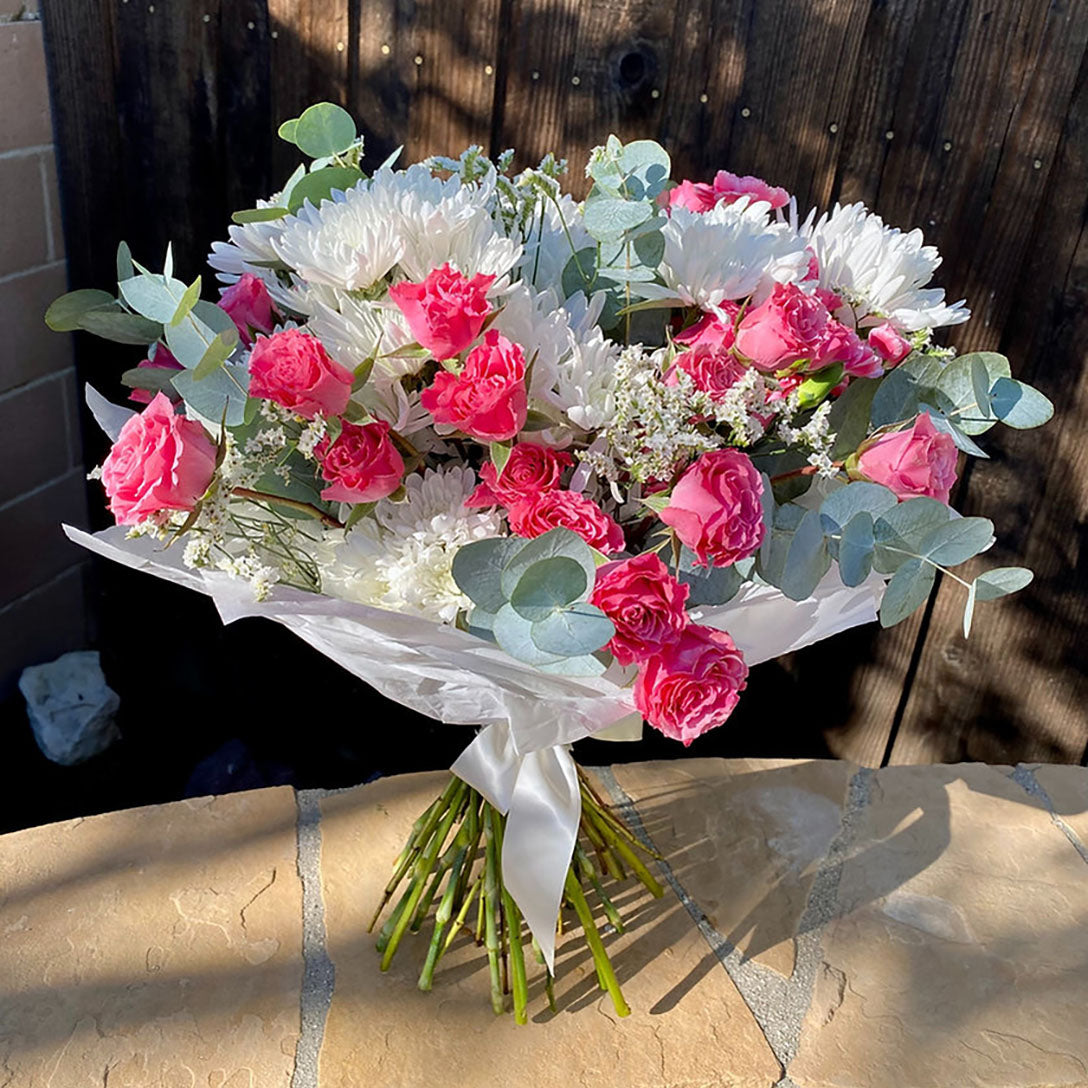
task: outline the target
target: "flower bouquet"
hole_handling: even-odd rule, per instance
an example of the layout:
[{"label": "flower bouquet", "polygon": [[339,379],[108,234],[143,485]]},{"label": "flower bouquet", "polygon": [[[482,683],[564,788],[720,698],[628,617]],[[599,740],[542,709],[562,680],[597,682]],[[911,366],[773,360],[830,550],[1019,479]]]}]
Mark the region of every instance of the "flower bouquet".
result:
[{"label": "flower bouquet", "polygon": [[[361,170],[362,141],[349,114],[323,102],[279,129],[307,160],[271,198],[241,212],[208,259],[223,285],[216,303],[174,274],[169,249],[161,272],[138,265],[123,242],[118,253],[118,294],[82,289],[57,299],[46,316],[54,330],[81,329],[144,349],[145,358],[121,376],[142,410],[112,404],[88,387],[88,403],[114,445],[98,471],[118,527],[96,535],[67,531],[92,550],[212,595],[225,621],[247,614],[272,617],[390,698],[443,721],[481,727],[393,865],[378,944],[386,968],[407,933],[430,927],[421,988],[459,934],[486,945],[494,1007],[527,1018],[526,932],[550,982],[560,910],[572,908],[618,1012],[627,1011],[593,917],[623,927],[604,882],[632,874],[660,895],[642,844],[595,794],[567,751],[576,738],[639,736],[643,721],[685,744],[729,718],[752,665],[863,622],[898,623],[928,599],[935,577],[992,545],[992,523],[950,509],[959,453],[986,456],[974,439],[995,424],[1038,426],[1053,409],[993,352],[960,356],[933,341],[933,329],[966,321],[969,311],[927,284],[940,259],[918,231],[902,234],[856,203],[802,220],[786,191],[721,170],[712,183],[672,182],[670,156],[655,142],[609,140],[589,153],[584,202],[561,190],[566,164],[549,155],[537,168],[513,172],[511,151],[490,162],[478,148],[396,169],[395,156],[368,176]],[[1001,567],[966,582],[966,634],[975,605],[1026,586],[1030,571]]]}]

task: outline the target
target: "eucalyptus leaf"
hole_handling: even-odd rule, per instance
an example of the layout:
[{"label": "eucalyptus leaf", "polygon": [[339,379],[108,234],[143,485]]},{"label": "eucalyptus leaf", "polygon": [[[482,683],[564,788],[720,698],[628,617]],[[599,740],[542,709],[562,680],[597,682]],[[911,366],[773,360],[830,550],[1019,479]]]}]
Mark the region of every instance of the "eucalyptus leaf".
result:
[{"label": "eucalyptus leaf", "polygon": [[231,355],[233,348],[233,344],[225,339],[222,334],[217,334],[214,338],[195,368],[191,372],[194,379],[198,381],[204,381],[221,367]]},{"label": "eucalyptus leaf", "polygon": [[586,292],[595,282],[597,271],[597,254],[596,247],[591,246],[579,250],[570,257],[565,266],[562,275],[562,285],[564,296],[568,298],[581,292]]},{"label": "eucalyptus leaf", "polygon": [[968,593],[964,608],[963,621],[963,633],[965,639],[969,637],[972,625],[974,610],[977,598],[977,592],[976,583],[971,583],[968,589]]},{"label": "eucalyptus leaf", "polygon": [[176,371],[172,380],[175,388],[182,397],[188,407],[205,419],[217,423],[222,419],[227,427],[239,426],[244,422],[249,378],[247,369],[240,365],[225,365],[203,380],[197,381],[192,370]]},{"label": "eucalyptus leaf", "polygon": [[875,428],[909,420],[918,414],[919,406],[925,404],[935,405],[938,399],[935,384],[941,373],[941,366],[938,361],[922,354],[914,354],[883,378],[879,383],[871,404],[871,423]]},{"label": "eucalyptus leaf", "polygon": [[851,587],[860,585],[868,576],[871,570],[874,548],[874,523],[871,514],[864,510],[855,515],[843,529],[838,548],[838,561],[841,578],[845,585]]},{"label": "eucalyptus leaf", "polygon": [[329,166],[309,173],[295,185],[289,200],[289,211],[296,212],[308,199],[315,208],[319,208],[322,202],[329,199],[333,191],[345,191],[357,185],[363,178],[363,173],[354,167],[338,166]]},{"label": "eucalyptus leaf", "polygon": [[970,455],[982,459],[989,459],[989,455],[979,446],[955,423],[938,412],[934,411],[927,414],[936,428],[952,437],[957,448]]},{"label": "eucalyptus leaf", "polygon": [[560,556],[575,560],[585,572],[588,585],[592,585],[596,574],[596,566],[591,549],[579,536],[569,529],[555,528],[528,542],[519,541],[522,545],[507,562],[502,573],[501,584],[504,599],[509,599],[525,571],[536,562],[555,556]]},{"label": "eucalyptus leaf", "polygon": [[888,584],[881,603],[879,614],[881,626],[887,628],[895,625],[908,617],[927,600],[934,583],[936,570],[933,566],[919,559],[909,559],[899,567]]},{"label": "eucalyptus leaf", "polygon": [[145,318],[165,324],[171,321],[187,291],[186,285],[181,280],[153,274],[137,275],[131,279],[120,282],[119,289],[122,297],[127,304]]},{"label": "eucalyptus leaf", "polygon": [[118,308],[113,309],[104,307],[85,311],[79,319],[79,328],[106,339],[125,344],[146,346],[158,340],[163,334],[163,326],[159,323],[151,321],[137,314],[128,313]]},{"label": "eucalyptus leaf", "polygon": [[620,199],[605,198],[586,204],[583,219],[583,226],[590,235],[601,242],[618,239],[628,230],[644,222],[654,214],[653,206],[647,201],[632,201]]},{"label": "eucalyptus leaf", "polygon": [[517,660],[536,666],[554,664],[570,654],[562,653],[551,653],[543,651],[534,641],[532,635],[533,624],[522,616],[507,602],[496,613],[492,628],[496,640],[500,647]]},{"label": "eucalyptus leaf", "polygon": [[590,586],[584,569],[575,560],[562,556],[554,556],[535,563],[524,572],[510,597],[510,603],[523,618],[533,621],[544,621],[554,613],[580,600]]},{"label": "eucalyptus leaf", "polygon": [[[995,422],[987,402],[994,382],[1011,374],[1007,358],[995,352],[977,352],[958,357],[950,362],[940,373],[936,381],[936,398],[931,403],[953,416],[957,426],[966,434],[977,435],[989,430]],[[985,384],[988,391],[983,401],[977,401],[977,391]]]},{"label": "eucalyptus leaf", "polygon": [[115,405],[100,394],[94,387],[87,383],[85,387],[85,401],[94,418],[111,442],[116,442],[123,426],[130,418],[138,414],[135,410],[124,406]]},{"label": "eucalyptus leaf", "polygon": [[347,149],[354,143],[357,134],[355,122],[349,113],[334,103],[322,102],[308,107],[298,118],[289,138],[306,154],[313,158],[334,155]]},{"label": "eucalyptus leaf", "polygon": [[177,371],[172,368],[160,367],[136,367],[123,372],[120,379],[123,385],[129,388],[142,390],[153,393],[173,391],[172,380]]},{"label": "eucalyptus leaf", "polygon": [[236,211],[231,216],[232,222],[239,224],[255,223],[273,221],[285,217],[288,213],[288,208],[279,206],[247,209]]},{"label": "eucalyptus leaf", "polygon": [[475,604],[492,613],[497,613],[509,598],[501,590],[501,575],[506,564],[525,544],[519,537],[502,538],[491,538],[464,544],[455,553],[452,565],[452,575],[456,584]]},{"label": "eucalyptus leaf", "polygon": [[882,513],[875,519],[874,532],[876,543],[873,565],[877,571],[887,574],[896,571],[913,554],[920,553],[923,541],[937,528],[948,523],[952,515],[950,508],[937,500],[926,497],[916,497],[900,504]]},{"label": "eucalyptus leaf", "polygon": [[545,653],[557,654],[566,657],[577,657],[588,654],[605,646],[615,634],[614,625],[600,609],[587,602],[582,602],[554,612],[545,619],[532,623],[531,637],[537,648]]},{"label": "eucalyptus leaf", "polygon": [[54,331],[62,332],[73,331],[80,328],[80,318],[89,311],[105,307],[115,307],[115,298],[107,292],[95,289],[80,289],[63,295],[52,302],[46,311],[44,318],[46,325]]},{"label": "eucalyptus leaf", "polygon": [[1029,385],[1003,376],[996,381],[991,392],[991,404],[993,412],[1005,425],[1018,429],[1029,429],[1043,425],[1053,416],[1054,410],[1052,402],[1043,394]]},{"label": "eucalyptus leaf", "polygon": [[726,603],[734,597],[746,579],[735,566],[701,568],[694,564],[694,555],[685,547],[682,552],[679,574],[679,580],[690,587],[688,601],[689,606],[714,606]]},{"label": "eucalyptus leaf", "polygon": [[130,247],[125,241],[119,242],[116,257],[116,269],[118,282],[132,278],[135,273]]},{"label": "eucalyptus leaf", "polygon": [[592,654],[566,658],[553,664],[536,665],[539,671],[550,674],[579,677],[591,677],[603,675],[606,671],[606,665]]},{"label": "eucalyptus leaf", "polygon": [[188,315],[199,298],[201,287],[201,278],[199,275],[192,284],[187,288],[172,317],[169,322],[170,325],[177,325]]},{"label": "eucalyptus leaf", "polygon": [[979,517],[964,517],[954,519],[930,532],[922,542],[921,554],[932,562],[944,566],[955,566],[988,549],[994,541],[993,523],[988,519]]},{"label": "eucalyptus leaf", "polygon": [[970,374],[974,399],[980,415],[985,417],[990,415],[990,391],[991,381],[985,365],[981,358],[977,355],[968,356],[970,363]]},{"label": "eucalyptus leaf", "polygon": [[853,378],[847,388],[837,399],[831,409],[828,422],[830,431],[836,435],[830,454],[831,460],[842,460],[854,452],[869,433],[870,416],[873,399],[880,384],[880,380]]},{"label": "eucalyptus leaf", "polygon": [[788,598],[795,601],[803,601],[810,597],[829,568],[831,561],[818,510],[808,510],[792,536],[779,587]]},{"label": "eucalyptus leaf", "polygon": [[1032,582],[1034,575],[1030,569],[1019,567],[1002,567],[989,570],[978,576],[975,581],[977,599],[981,601],[990,601],[1016,592],[1024,588]]},{"label": "eucalyptus leaf", "polygon": [[298,122],[299,118],[293,118],[285,121],[278,127],[278,136],[284,140],[293,144],[296,142],[295,137]]},{"label": "eucalyptus leaf", "polygon": [[831,493],[820,506],[820,516],[823,529],[829,533],[838,533],[860,512],[866,512],[874,519],[880,515],[897,507],[900,503],[895,493],[882,485],[867,481],[854,481]]}]

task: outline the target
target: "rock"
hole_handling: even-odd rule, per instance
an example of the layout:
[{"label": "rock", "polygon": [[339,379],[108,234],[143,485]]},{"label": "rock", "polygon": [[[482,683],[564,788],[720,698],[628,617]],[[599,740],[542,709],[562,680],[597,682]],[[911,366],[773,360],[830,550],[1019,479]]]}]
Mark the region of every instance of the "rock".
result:
[{"label": "rock", "polygon": [[120,697],[107,685],[96,650],[66,653],[53,662],[24,668],[18,685],[26,701],[28,716],[37,744],[45,756],[53,762],[67,766],[78,764],[103,751],[121,736],[113,718],[120,706]]}]

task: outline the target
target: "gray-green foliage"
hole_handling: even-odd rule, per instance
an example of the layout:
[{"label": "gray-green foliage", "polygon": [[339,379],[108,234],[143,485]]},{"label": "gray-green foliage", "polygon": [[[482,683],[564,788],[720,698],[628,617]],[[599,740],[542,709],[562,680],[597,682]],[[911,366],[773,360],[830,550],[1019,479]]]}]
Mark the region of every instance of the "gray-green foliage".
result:
[{"label": "gray-green foliage", "polygon": [[665,221],[656,201],[668,182],[671,165],[669,154],[654,141],[640,140],[624,145],[614,135],[592,155],[588,169],[593,184],[584,204],[583,224],[595,243],[572,255],[563,273],[564,294],[604,292],[605,306],[601,319],[602,327],[610,328],[619,323],[621,312],[642,297],[639,285],[655,281],[665,248],[661,228]]},{"label": "gray-green foliage", "polygon": [[593,551],[572,531],[558,527],[530,541],[515,537],[481,540],[461,546],[454,559],[452,573],[458,587],[474,602],[467,626],[472,633],[495,640],[503,649],[517,659],[552,672],[570,675],[599,675],[605,666],[593,655],[611,640],[615,628],[602,611],[587,601],[594,584],[596,565]]}]

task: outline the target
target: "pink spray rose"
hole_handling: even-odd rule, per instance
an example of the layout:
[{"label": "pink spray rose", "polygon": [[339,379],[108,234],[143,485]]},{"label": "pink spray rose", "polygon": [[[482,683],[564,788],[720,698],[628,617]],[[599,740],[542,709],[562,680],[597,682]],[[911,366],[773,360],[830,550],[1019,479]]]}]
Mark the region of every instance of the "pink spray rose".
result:
[{"label": "pink spray rose", "polygon": [[109,501],[109,507],[118,524],[132,525],[171,510],[190,511],[211,482],[215,470],[216,446],[199,423],[176,414],[169,399],[160,391],[142,412],[127,419],[102,467],[101,476]]},{"label": "pink spray rose", "polygon": [[706,452],[685,472],[674,488],[668,506],[660,513],[661,520],[675,530],[680,541],[696,554],[699,565],[726,566],[752,555],[762,545],[764,530],[761,496],[763,491],[762,479],[746,454],[734,448]]},{"label": "pink spray rose", "polygon": [[732,203],[744,196],[750,197],[755,201],[766,201],[775,209],[789,204],[789,194],[785,189],[770,185],[758,177],[735,175],[727,171],[722,170],[717,172],[713,185],[716,202]]},{"label": "pink spray rose", "polygon": [[250,396],[271,400],[307,419],[311,419],[319,413],[329,416],[341,414],[347,406],[353,380],[352,373],[332,359],[318,339],[297,329],[279,331],[268,337],[258,337],[249,358]]},{"label": "pink spray rose", "polygon": [[670,209],[674,207],[682,207],[697,213],[703,213],[712,209],[717,203],[717,199],[713,186],[707,183],[695,182],[684,180],[675,187],[662,194],[659,201]]},{"label": "pink spray rose", "polygon": [[862,448],[857,460],[857,472],[865,478],[888,487],[902,500],[920,496],[928,496],[948,504],[951,489],[956,480],[957,452],[952,435],[937,430],[928,413],[922,413],[910,429],[882,436]]},{"label": "pink spray rose", "polygon": [[[184,369],[182,365],[164,345],[158,344],[154,353],[154,357],[142,360],[137,365],[137,369],[157,369],[173,371],[178,371]],[[147,404],[151,402],[153,394],[147,390],[141,389],[134,389],[128,399],[136,403]]]},{"label": "pink spray rose", "polygon": [[512,532],[530,540],[556,527],[569,528],[592,547],[607,555],[622,551],[626,545],[621,527],[594,502],[580,493],[563,490],[553,490],[529,494],[516,501],[508,510],[508,519]]},{"label": "pink spray rose", "polygon": [[448,424],[481,441],[503,441],[514,437],[524,424],[527,415],[526,364],[521,347],[492,329],[485,334],[484,341],[470,352],[459,376],[442,370],[436,376],[432,385],[421,393],[421,402],[437,423]]},{"label": "pink spray rose", "polygon": [[597,571],[591,602],[602,610],[614,624],[616,633],[607,646],[619,664],[624,665],[644,660],[678,638],[689,622],[685,607],[690,587],[677,581],[656,553],[644,553],[633,558],[603,565]]},{"label": "pink spray rose", "polygon": [[231,318],[238,330],[242,343],[248,347],[253,343],[253,332],[270,333],[273,327],[272,302],[265,283],[254,274],[244,273],[236,283],[223,290],[218,305]]},{"label": "pink spray rose", "polygon": [[573,463],[573,457],[568,453],[530,442],[520,442],[514,446],[500,476],[494,463],[489,460],[480,467],[481,482],[464,504],[468,507],[509,506],[520,499],[544,491],[557,489],[564,469]]},{"label": "pink spray rose", "polygon": [[380,499],[394,492],[400,484],[404,471],[404,461],[389,437],[390,425],[382,420],[358,426],[344,419],[340,435],[332,443],[327,436],[315,446],[314,453],[328,486],[321,493],[322,498],[329,501],[352,502],[368,502]]},{"label": "pink spray rose", "polygon": [[739,380],[744,376],[748,368],[729,351],[716,350],[704,343],[678,353],[674,366],[690,375],[696,388],[708,394],[712,400],[719,400]]},{"label": "pink spray rose", "polygon": [[829,319],[813,348],[813,353],[809,369],[817,370],[837,362],[842,362],[845,373],[852,376],[868,378],[878,377],[884,372],[881,359],[852,329],[833,319]]},{"label": "pink spray rose", "polygon": [[421,283],[405,282],[390,287],[389,296],[402,312],[416,341],[431,352],[436,359],[445,360],[460,354],[479,335],[484,322],[491,311],[485,295],[496,277],[479,273],[470,280],[448,264],[432,271]]},{"label": "pink spray rose", "polygon": [[795,285],[778,283],[765,301],[747,312],[738,325],[735,344],[739,352],[761,371],[771,372],[788,367],[803,359],[811,359],[830,317],[826,308],[819,299],[807,294]]},{"label": "pink spray rose", "polygon": [[693,348],[700,345],[705,345],[719,351],[729,349],[733,344],[735,319],[740,310],[737,303],[726,300],[722,302],[721,308],[728,320],[726,324],[714,313],[704,313],[700,319],[674,337],[676,343],[686,345]]},{"label": "pink spray rose", "polygon": [[870,329],[868,336],[868,344],[883,358],[886,367],[891,368],[901,362],[911,352],[911,345],[889,321]]},{"label": "pink spray rose", "polygon": [[634,690],[634,703],[648,722],[664,734],[689,746],[694,739],[725,721],[734,709],[746,684],[748,669],[743,657],[728,634],[717,629],[690,623],[676,641],[671,642],[641,664]]}]

